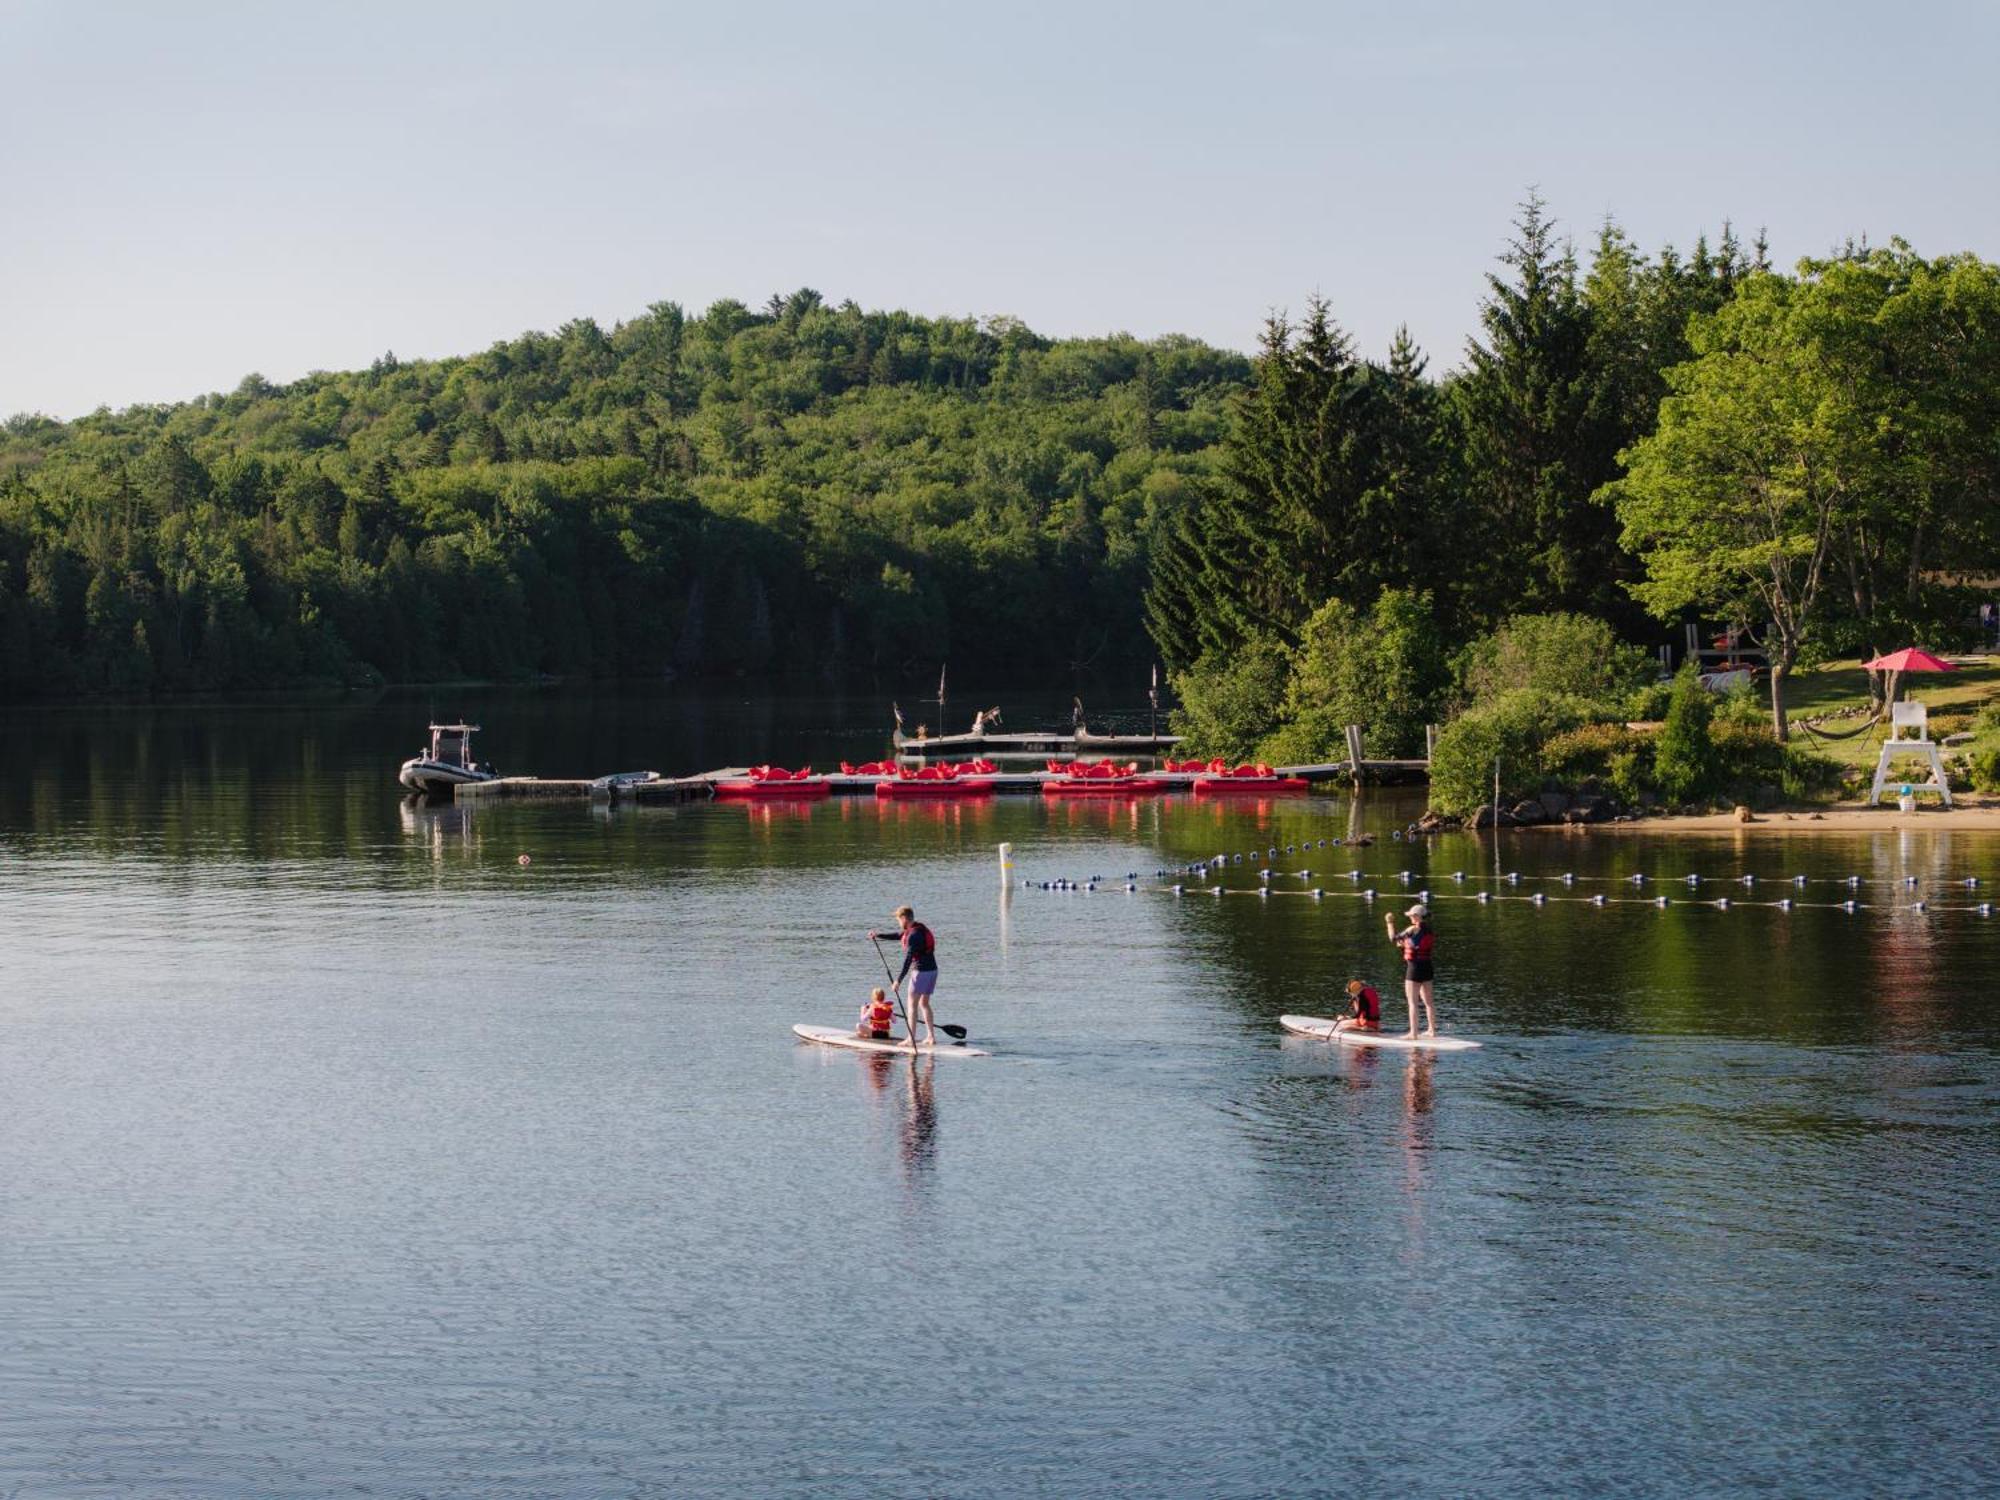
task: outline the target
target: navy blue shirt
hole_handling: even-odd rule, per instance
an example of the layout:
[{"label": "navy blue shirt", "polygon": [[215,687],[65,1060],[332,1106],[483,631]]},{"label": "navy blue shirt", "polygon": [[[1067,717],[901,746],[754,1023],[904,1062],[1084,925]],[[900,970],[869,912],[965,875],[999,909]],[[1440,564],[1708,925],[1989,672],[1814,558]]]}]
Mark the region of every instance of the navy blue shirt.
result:
[{"label": "navy blue shirt", "polygon": [[898,981],[907,976],[913,967],[920,972],[935,971],[937,967],[934,937],[926,926],[919,922],[913,922],[908,930],[875,933],[874,937],[880,940],[899,940],[906,952],[903,965],[897,976]]}]

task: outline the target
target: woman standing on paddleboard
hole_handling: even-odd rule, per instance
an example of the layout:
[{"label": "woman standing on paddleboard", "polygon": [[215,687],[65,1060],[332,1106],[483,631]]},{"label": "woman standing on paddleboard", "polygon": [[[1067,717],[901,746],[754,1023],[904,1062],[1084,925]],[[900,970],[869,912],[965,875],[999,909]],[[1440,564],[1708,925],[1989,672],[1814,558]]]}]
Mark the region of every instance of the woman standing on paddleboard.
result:
[{"label": "woman standing on paddleboard", "polygon": [[1393,915],[1385,915],[1385,923],[1391,941],[1400,948],[1405,962],[1405,990],[1409,1013],[1409,1037],[1418,1037],[1418,1008],[1421,1001],[1425,1022],[1424,1037],[1435,1037],[1436,1029],[1433,1001],[1433,965],[1434,935],[1428,921],[1428,908],[1419,902],[1404,913],[1411,924],[1400,932],[1396,931]]},{"label": "woman standing on paddleboard", "polygon": [[926,1041],[933,1046],[936,1042],[936,1032],[931,1009],[931,999],[938,977],[934,936],[925,925],[915,920],[912,908],[906,905],[898,908],[894,914],[899,930],[868,934],[875,941],[898,940],[904,948],[904,963],[896,978],[898,985],[905,976],[910,979],[908,996],[913,1012],[907,1017],[913,1045],[917,1021],[920,1017],[927,1031]]}]

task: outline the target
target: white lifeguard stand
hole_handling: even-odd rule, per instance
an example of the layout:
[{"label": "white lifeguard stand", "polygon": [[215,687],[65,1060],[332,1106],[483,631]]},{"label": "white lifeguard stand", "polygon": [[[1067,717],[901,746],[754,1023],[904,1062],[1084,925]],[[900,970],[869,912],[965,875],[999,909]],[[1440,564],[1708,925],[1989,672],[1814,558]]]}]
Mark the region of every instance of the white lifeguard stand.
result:
[{"label": "white lifeguard stand", "polygon": [[[1882,744],[1871,790],[1870,805],[1879,804],[1885,783],[1890,779],[1892,764],[1898,757],[1912,755],[1924,756],[1931,768],[1931,779],[1923,784],[1912,784],[1912,791],[1934,790],[1939,793],[1946,808],[1951,807],[1951,796],[1945,771],[1937,747],[1928,737],[1927,709],[1921,702],[1903,701],[1891,704],[1891,736]],[[1909,737],[1903,735],[1906,729],[1913,731]]]}]

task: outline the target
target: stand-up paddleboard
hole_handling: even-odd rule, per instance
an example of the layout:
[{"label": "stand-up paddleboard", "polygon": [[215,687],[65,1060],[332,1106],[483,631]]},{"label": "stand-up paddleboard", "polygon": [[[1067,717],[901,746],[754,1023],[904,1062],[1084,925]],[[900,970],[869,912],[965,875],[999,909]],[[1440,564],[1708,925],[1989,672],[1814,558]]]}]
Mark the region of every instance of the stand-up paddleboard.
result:
[{"label": "stand-up paddleboard", "polygon": [[1446,1036],[1412,1037],[1402,1033],[1348,1029],[1334,1031],[1335,1020],[1297,1015],[1281,1015],[1280,1024],[1289,1032],[1348,1045],[1419,1051],[1457,1051],[1478,1049],[1482,1044],[1465,1038]]},{"label": "stand-up paddleboard", "polygon": [[[818,1044],[858,1051],[910,1055],[912,1050],[907,1041],[902,1039],[886,1040],[860,1036],[850,1029],[802,1024],[795,1024],[792,1029],[801,1039]],[[916,1055],[974,1057],[991,1055],[984,1050],[959,1044],[919,1042],[915,1050]]]}]

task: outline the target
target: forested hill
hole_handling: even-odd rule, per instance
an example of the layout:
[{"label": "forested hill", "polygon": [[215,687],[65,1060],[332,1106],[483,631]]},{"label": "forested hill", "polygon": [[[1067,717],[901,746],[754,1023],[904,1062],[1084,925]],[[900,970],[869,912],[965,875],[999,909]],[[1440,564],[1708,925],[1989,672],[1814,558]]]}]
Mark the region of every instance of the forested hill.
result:
[{"label": "forested hill", "polygon": [[1045,340],[1013,320],[964,321],[835,307],[806,289],[757,310],[723,301],[696,318],[667,302],[609,331],[584,319],[464,358],[404,363],[386,355],[367,371],[313,375],[281,387],[251,375],[233,393],[61,422],[17,416],[0,428],[0,692],[13,696],[152,689],[224,689],[342,681],[847,671],[950,663],[967,678],[1137,666],[1150,652],[1142,621],[1148,547],[1210,475],[1247,359],[1182,338]]}]

